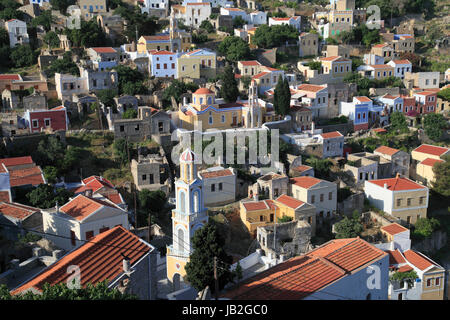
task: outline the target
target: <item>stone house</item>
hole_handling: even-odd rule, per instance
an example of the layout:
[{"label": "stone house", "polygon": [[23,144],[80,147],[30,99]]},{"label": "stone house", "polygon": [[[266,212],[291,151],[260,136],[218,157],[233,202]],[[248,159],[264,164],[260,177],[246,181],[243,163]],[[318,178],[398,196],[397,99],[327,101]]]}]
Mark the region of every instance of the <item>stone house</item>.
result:
[{"label": "stone house", "polygon": [[249,187],[249,198],[257,197],[260,198],[274,199],[278,197],[283,194],[288,194],[288,189],[289,179],[286,175],[282,175],[272,172],[270,172],[257,179],[256,183]]},{"label": "stone house", "polygon": [[2,93],[2,107],[3,111],[16,109],[20,107],[21,105],[19,96],[14,93],[16,92],[6,89],[4,89]]},{"label": "stone house", "polygon": [[237,177],[236,173],[233,168],[224,168],[220,166],[216,166],[199,172],[199,176],[203,182],[204,188],[204,192],[205,206],[222,206],[234,202],[236,199],[236,193]]},{"label": "stone house", "polygon": [[47,101],[47,97],[43,94],[36,92],[28,96],[23,97],[22,101],[22,105],[25,110],[44,110],[48,108]]},{"label": "stone house", "polygon": [[316,33],[310,33],[302,32],[299,36],[299,57],[312,56],[317,56],[319,51],[319,42],[318,37],[320,36]]},{"label": "stone house", "polygon": [[116,120],[114,123],[114,133],[115,139],[122,138],[128,139],[131,142],[143,141],[144,140],[150,138],[161,144],[160,142],[167,143],[166,139],[170,139],[170,116],[164,111],[149,107],[138,107],[138,117],[134,119],[126,119]]},{"label": "stone house", "polygon": [[138,108],[138,99],[134,96],[126,95],[122,95],[119,97],[115,97],[114,99],[117,109],[117,111],[121,114],[126,111],[130,108],[137,110]]},{"label": "stone house", "polygon": [[151,191],[162,190],[166,195],[170,192],[169,173],[169,167],[165,158],[158,154],[150,154],[146,156],[139,154],[137,160],[132,158],[131,165],[131,171],[136,188],[140,191],[146,189]]},{"label": "stone house", "polygon": [[301,105],[294,105],[290,107],[290,112],[292,123],[294,130],[298,132],[299,131],[309,130],[311,129],[312,121],[312,113],[311,109]]},{"label": "stone house", "polygon": [[347,162],[344,167],[344,171],[353,177],[354,182],[357,187],[363,187],[364,181],[369,180],[378,179],[378,162],[366,157],[366,153],[359,153],[357,154],[349,154],[347,157]]},{"label": "stone house", "polygon": [[310,241],[311,237],[311,226],[306,221],[300,220],[296,220],[288,222],[276,224],[276,242],[274,248],[274,225],[257,227],[257,240],[261,248],[265,253],[266,256],[272,256],[273,254],[280,255],[284,255],[289,258],[295,256],[306,253],[312,249]]},{"label": "stone house", "polygon": [[4,237],[13,241],[17,241],[19,235],[24,235],[25,232],[21,227],[29,230],[42,231],[42,217],[40,209],[28,206],[13,202],[5,202],[1,201],[0,204],[0,223],[10,225],[10,228],[6,227],[0,229],[0,232]]},{"label": "stone house", "polygon": [[[388,177],[384,172],[379,172],[379,178],[384,178],[393,177],[397,175],[397,173],[407,177],[409,176],[410,160],[410,154],[406,152],[396,149],[385,146],[381,146],[373,151],[375,155],[378,155],[391,163],[389,175]],[[383,163],[380,160],[379,163]]]}]

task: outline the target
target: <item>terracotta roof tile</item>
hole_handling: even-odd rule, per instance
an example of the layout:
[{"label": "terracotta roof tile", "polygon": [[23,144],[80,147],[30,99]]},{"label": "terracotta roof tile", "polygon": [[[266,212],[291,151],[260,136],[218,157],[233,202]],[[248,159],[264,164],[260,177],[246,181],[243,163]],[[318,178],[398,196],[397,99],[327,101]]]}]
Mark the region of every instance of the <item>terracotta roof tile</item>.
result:
[{"label": "terracotta roof tile", "polygon": [[429,158],[427,158],[421,162],[420,163],[420,164],[433,167],[435,163],[440,163],[445,161],[436,159]]},{"label": "terracotta roof tile", "polygon": [[275,200],[275,203],[281,203],[293,209],[296,209],[303,205],[306,202],[301,201],[287,195],[283,194]]},{"label": "terracotta roof tile", "polygon": [[10,183],[10,187],[14,187],[26,185],[31,185],[36,186],[45,183],[42,170],[39,166],[29,167],[31,168],[17,169],[9,169]]},{"label": "terracotta roof tile", "polygon": [[369,102],[373,101],[369,98],[365,96],[358,96],[354,98],[361,102]]},{"label": "terracotta roof tile", "polygon": [[22,157],[6,158],[0,159],[0,163],[6,164],[5,165],[6,167],[13,166],[28,164],[33,164],[33,160],[32,160],[31,156],[26,156]]},{"label": "terracotta roof tile", "polygon": [[321,134],[322,138],[326,139],[333,138],[343,137],[343,136],[339,131],[335,131],[333,132],[323,133]]},{"label": "terracotta roof tile", "polygon": [[152,247],[145,243],[135,235],[121,226],[117,226],[96,236],[87,243],[69,253],[53,264],[48,267],[42,272],[31,280],[12,291],[13,296],[32,288],[41,292],[45,283],[52,285],[66,282],[71,275],[65,271],[71,265],[77,265],[80,269],[82,275],[81,280],[81,286],[84,287],[89,283],[95,284],[107,280],[111,282],[123,273],[123,258],[122,254],[129,257],[131,267],[144,256],[152,250]]},{"label": "terracotta roof tile", "polygon": [[326,88],[325,86],[316,85],[306,84],[302,84],[297,87],[298,90],[305,91],[314,92],[318,92]]},{"label": "terracotta roof tile", "polygon": [[19,74],[0,74],[0,80],[20,80],[20,78]]},{"label": "terracotta roof tile", "polygon": [[429,154],[433,155],[440,156],[449,151],[450,149],[448,148],[435,146],[433,145],[422,144],[422,145],[413,150],[414,151]]},{"label": "terracotta roof tile", "polygon": [[410,230],[396,223],[392,223],[392,224],[387,225],[380,228],[382,230],[391,235],[395,235],[402,232],[404,232]]},{"label": "terracotta roof tile", "polygon": [[434,265],[434,264],[422,255],[412,250],[408,250],[403,252],[403,254],[407,261],[409,262],[422,271]]},{"label": "terracotta roof tile", "polygon": [[0,213],[6,216],[8,216],[12,218],[22,220],[28,217],[34,213],[40,211],[40,209],[26,206],[14,203],[0,202]]},{"label": "terracotta roof tile", "polygon": [[422,189],[426,188],[426,187],[406,178],[398,177],[394,178],[382,179],[367,181],[370,183],[372,183],[381,187],[384,188],[384,184],[387,184],[387,189],[391,191],[398,191],[411,190]]},{"label": "terracotta roof tile", "polygon": [[11,202],[12,200],[11,196],[10,191],[0,191],[0,201],[5,202]]},{"label": "terracotta roof tile", "polygon": [[234,175],[230,169],[223,169],[223,170],[205,171],[200,173],[200,175],[204,178],[214,178],[218,177]]},{"label": "terracotta roof tile", "polygon": [[268,206],[267,206],[265,201],[264,200],[262,201],[254,201],[244,202],[242,203],[244,207],[247,211],[251,211],[264,210],[268,209]]},{"label": "terracotta roof tile", "polygon": [[311,166],[303,165],[299,165],[299,166],[292,168],[292,170],[300,172],[302,172],[312,169],[312,167]]},{"label": "terracotta roof tile", "polygon": [[385,251],[389,254],[389,263],[390,265],[401,264],[406,263],[406,261],[398,249],[394,251],[389,250]]},{"label": "terracotta roof tile", "polygon": [[290,182],[295,185],[303,188],[308,189],[317,184],[321,182],[322,180],[319,179],[314,177],[304,176],[302,177],[298,177],[290,179]]},{"label": "terracotta roof tile", "polygon": [[80,194],[71,200],[59,209],[62,212],[74,218],[79,221],[81,221],[91,214],[103,207],[106,206],[117,209],[117,207],[105,201],[103,201],[94,198],[90,198]]},{"label": "terracotta roof tile", "polygon": [[398,149],[392,148],[385,146],[381,146],[374,150],[374,152],[377,152],[391,156],[395,154],[400,151]]},{"label": "terracotta roof tile", "polygon": [[94,47],[92,48],[95,52],[100,53],[115,53],[117,52],[114,48],[110,47]]}]

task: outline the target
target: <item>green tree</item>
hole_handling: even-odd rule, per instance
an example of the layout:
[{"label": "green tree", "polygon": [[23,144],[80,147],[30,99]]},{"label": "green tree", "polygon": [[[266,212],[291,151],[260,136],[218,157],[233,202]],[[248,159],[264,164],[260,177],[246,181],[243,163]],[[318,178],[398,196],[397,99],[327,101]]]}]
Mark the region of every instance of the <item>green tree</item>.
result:
[{"label": "green tree", "polygon": [[11,295],[6,285],[0,285],[0,300],[79,300],[137,300],[138,296],[131,294],[123,294],[117,289],[108,288],[108,281],[104,281],[96,284],[88,283],[84,288],[76,289],[71,289],[64,283],[60,283],[55,285],[43,284],[42,293],[34,293],[30,291],[24,294],[18,295]]},{"label": "green tree", "polygon": [[444,89],[440,91],[437,93],[437,97],[443,99],[445,101],[450,101],[450,87],[445,89]]},{"label": "green tree", "polygon": [[46,33],[43,40],[46,45],[50,48],[59,48],[60,44],[60,41],[58,36],[55,32],[51,31]]},{"label": "green tree", "polygon": [[442,114],[438,113],[432,113],[425,115],[423,123],[424,128],[427,136],[434,141],[439,141],[441,138],[443,134],[443,130],[448,127],[447,122]]},{"label": "green tree", "polygon": [[39,208],[46,209],[50,208],[55,206],[57,201],[60,206],[68,202],[69,198],[75,194],[64,188],[58,188],[55,190],[52,185],[45,184],[41,184],[26,194],[27,199],[31,205]]},{"label": "green tree", "polygon": [[55,184],[57,181],[58,174],[58,170],[56,167],[52,166],[45,166],[43,170],[45,178],[49,184]]},{"label": "green tree", "polygon": [[33,159],[35,159],[36,163],[42,166],[50,166],[59,167],[64,157],[65,148],[61,141],[54,137],[49,137],[48,139],[40,141],[37,148],[33,154]]},{"label": "green tree", "polygon": [[8,31],[7,30],[2,28],[1,30],[0,28],[0,47],[7,46],[11,45],[10,44]]},{"label": "green tree", "polygon": [[336,239],[349,238],[353,238],[359,236],[362,231],[363,231],[363,227],[360,221],[359,213],[356,210],[353,214],[352,218],[345,217],[340,221],[335,224],[336,238]]},{"label": "green tree", "polygon": [[290,100],[291,96],[289,88],[289,86],[286,79],[284,81],[283,79],[281,75],[280,75],[277,82],[274,92],[274,98],[273,103],[276,114],[283,116],[284,116],[289,113],[290,107]]},{"label": "green tree", "polygon": [[96,94],[101,103],[102,103],[107,107],[115,107],[115,103],[114,98],[117,94],[117,91],[112,89],[105,89],[97,92]]},{"label": "green tree", "polygon": [[162,98],[164,107],[166,107],[170,106],[171,102],[171,97],[174,97],[177,103],[179,103],[182,101],[180,99],[183,94],[188,92],[189,91],[195,92],[199,87],[196,84],[192,83],[185,83],[181,81],[177,80],[173,80],[170,84],[163,92]]},{"label": "green tree", "polygon": [[116,139],[113,144],[113,147],[115,155],[123,165],[128,163],[128,155],[130,151],[130,147],[128,142],[125,139],[121,138],[120,139]]},{"label": "green tree", "polygon": [[24,14],[23,12],[10,7],[8,7],[0,11],[0,19],[2,19],[6,21],[13,19],[17,19],[22,20],[24,16]]},{"label": "green tree", "polygon": [[79,69],[76,63],[72,61],[72,53],[73,52],[69,51],[65,53],[64,52],[63,59],[58,59],[53,61],[47,69],[45,69],[45,74],[49,77],[53,77],[55,73],[67,74],[71,74],[75,76],[79,76]]},{"label": "green tree", "polygon": [[321,62],[319,61],[312,61],[307,64],[307,66],[312,70],[316,70],[320,71],[322,66]]},{"label": "green tree", "polygon": [[292,221],[293,219],[292,217],[288,216],[283,216],[279,218],[277,218],[277,222],[279,223],[283,223]]},{"label": "green tree", "polygon": [[82,20],[81,24],[79,29],[76,28],[72,29],[65,28],[64,32],[68,37],[74,47],[95,47],[104,46],[109,44],[106,36],[101,27],[97,24],[96,19],[91,19],[90,21],[86,21]]},{"label": "green tree", "polygon": [[330,160],[328,159],[321,159],[316,157],[313,157],[306,159],[306,163],[314,168],[315,175],[319,178],[324,178],[328,177],[330,168],[332,164]]},{"label": "green tree", "polygon": [[151,16],[145,13],[142,13],[140,7],[135,6],[131,9],[126,5],[119,5],[114,11],[114,15],[120,15],[127,22],[124,33],[129,42],[135,41],[136,35],[136,28],[139,35],[152,35],[162,28],[162,22],[159,23],[157,17]]},{"label": "green tree", "polygon": [[37,56],[34,51],[33,51],[29,45],[19,45],[11,49],[11,59],[15,67],[19,68],[23,67],[27,67],[32,65],[36,63],[36,60]]},{"label": "green tree", "polygon": [[397,112],[393,112],[390,117],[391,128],[396,131],[399,132],[408,132],[408,128],[407,124],[406,119],[403,113],[396,111]]},{"label": "green tree", "polygon": [[227,65],[222,76],[222,81],[223,81],[220,92],[222,97],[227,103],[232,103],[236,101],[239,95],[239,92],[233,69],[232,65]]},{"label": "green tree", "polygon": [[443,196],[450,197],[450,156],[444,156],[443,162],[439,162],[435,163],[432,169],[435,177],[435,181],[431,183],[433,190]]},{"label": "green tree", "polygon": [[440,227],[440,221],[434,218],[428,219],[430,218],[419,218],[414,226],[413,236],[421,238],[427,238],[431,237],[432,233]]},{"label": "green tree", "polygon": [[70,146],[67,150],[64,156],[62,163],[61,170],[63,173],[67,173],[76,168],[77,168],[80,162],[83,158],[84,149],[74,146]]},{"label": "green tree", "polygon": [[204,30],[209,33],[213,33],[215,30],[213,26],[210,21],[206,20],[205,20],[200,24],[199,28]]},{"label": "green tree", "polygon": [[129,109],[124,112],[123,111],[122,118],[125,119],[132,119],[137,118],[138,113],[137,110],[131,108]]},{"label": "green tree", "polygon": [[418,277],[417,273],[413,270],[406,272],[400,272],[398,271],[393,274],[389,277],[390,282],[395,282],[401,285],[404,281],[405,282],[407,283],[409,288],[411,288],[414,284],[414,282]]},{"label": "green tree", "polygon": [[185,267],[186,273],[186,280],[196,289],[200,291],[204,289],[208,286],[215,293],[214,276],[214,257],[217,257],[218,261],[218,266],[217,271],[219,282],[219,290],[232,280],[233,276],[229,269],[229,266],[232,262],[232,257],[227,255],[224,249],[225,241],[219,234],[216,227],[213,224],[209,223],[208,224],[195,231],[192,241],[193,252],[191,253],[190,258]]},{"label": "green tree", "polygon": [[248,43],[239,37],[233,36],[227,36],[223,41],[219,43],[218,50],[220,54],[225,56],[227,60],[235,62],[240,60],[244,60],[250,56],[250,49]]},{"label": "green tree", "polygon": [[152,191],[145,189],[140,192],[139,193],[138,197],[141,210],[142,209],[149,209],[153,212],[157,213],[161,213],[163,210],[167,201],[165,193],[161,190]]},{"label": "green tree", "polygon": [[[136,69],[133,69],[127,66],[123,65],[119,65],[114,68],[118,75],[118,83],[119,95],[127,91],[127,94],[143,93],[143,87],[142,83],[144,80],[144,75]],[[142,87],[138,87],[138,84],[142,85]],[[139,92],[134,92],[135,91],[141,91]],[[131,85],[128,84],[131,83]]]},{"label": "green tree", "polygon": [[242,28],[246,23],[247,25],[247,22],[240,16],[238,16],[233,19],[233,28],[236,29]]},{"label": "green tree", "polygon": [[75,3],[75,1],[71,0],[50,0],[50,3],[52,7],[54,10],[58,10],[62,13],[65,14],[68,6],[71,5]]},{"label": "green tree", "polygon": [[287,42],[293,42],[297,41],[299,34],[298,30],[294,27],[289,25],[275,25],[271,26],[265,25],[260,25],[256,30],[253,39],[254,42],[258,47],[267,48],[279,47]]},{"label": "green tree", "polygon": [[[46,10],[42,12],[39,15],[32,19],[31,24],[35,28],[40,25],[43,26],[45,31],[49,32],[51,28],[51,24],[53,23],[55,19],[53,17],[51,13],[51,10]],[[59,41],[58,44],[59,46]]]}]

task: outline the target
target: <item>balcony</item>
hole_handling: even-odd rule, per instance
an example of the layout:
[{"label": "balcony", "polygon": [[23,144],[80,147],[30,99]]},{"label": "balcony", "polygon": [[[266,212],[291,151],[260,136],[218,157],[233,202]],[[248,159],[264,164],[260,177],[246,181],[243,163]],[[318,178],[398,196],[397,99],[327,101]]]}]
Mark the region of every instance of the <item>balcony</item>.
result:
[{"label": "balcony", "polygon": [[175,219],[183,221],[189,223],[193,221],[207,217],[207,211],[205,210],[202,212],[200,212],[189,215],[181,214],[175,211],[173,211],[172,216],[173,219]]},{"label": "balcony", "polygon": [[188,259],[189,257],[189,255],[187,251],[179,251],[179,250],[174,248],[173,245],[168,245],[167,248],[166,255],[169,256],[176,256],[176,257]]}]

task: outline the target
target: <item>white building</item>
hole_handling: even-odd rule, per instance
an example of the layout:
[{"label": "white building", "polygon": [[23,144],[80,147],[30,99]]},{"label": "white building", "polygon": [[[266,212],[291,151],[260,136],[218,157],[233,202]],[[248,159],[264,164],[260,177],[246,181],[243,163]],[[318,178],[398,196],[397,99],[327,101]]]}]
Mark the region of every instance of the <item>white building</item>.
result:
[{"label": "white building", "polygon": [[317,217],[316,217],[319,222],[324,219],[332,218],[336,212],[337,204],[337,186],[335,183],[313,177],[305,176],[304,176],[291,179],[291,185],[290,185],[293,198],[297,199],[315,206]]},{"label": "white building", "polygon": [[209,207],[212,206],[216,206],[228,204],[236,200],[236,174],[233,168],[224,168],[219,166],[215,167],[209,168],[199,173],[200,179],[203,180],[205,197],[205,205]]},{"label": "white building", "polygon": [[300,31],[301,25],[301,17],[299,16],[294,16],[292,17],[280,18],[270,17],[269,20],[269,26],[278,25],[283,25],[285,24],[290,25],[294,27],[298,30]]},{"label": "white building", "polygon": [[89,92],[87,80],[87,77],[79,77],[69,74],[65,74],[55,73],[55,80],[56,90],[58,95],[58,99],[63,100],[72,100],[72,94],[88,94]]},{"label": "white building", "polygon": [[27,26],[25,22],[20,20],[15,19],[11,19],[6,22],[5,25],[9,35],[10,47],[12,48],[18,45],[29,43],[29,37],[27,31]]},{"label": "white building", "polygon": [[224,7],[231,7],[234,5],[233,1],[223,0],[184,0],[182,5],[184,5],[184,6],[188,3],[210,3],[213,8]]},{"label": "white building", "polygon": [[368,53],[370,54],[364,54],[363,60],[364,64],[369,65],[381,65],[385,63],[384,57],[376,55],[377,54]]},{"label": "white building", "polygon": [[141,0],[143,5],[142,9],[141,7],[141,12],[150,14],[153,10],[163,10],[167,12],[168,12],[169,6],[169,0]]},{"label": "white building", "polygon": [[48,234],[47,238],[56,244],[60,248],[69,251],[75,248],[99,234],[116,226],[120,225],[128,230],[129,228],[127,212],[108,200],[101,200],[88,197],[80,194],[61,207],[52,208],[42,211],[43,227],[45,233]]},{"label": "white building", "polygon": [[207,2],[202,2],[200,3],[186,3],[186,5],[173,5],[172,10],[175,14],[175,19],[183,19],[186,26],[198,28],[204,20],[208,20],[211,14],[211,3]]},{"label": "white building", "polygon": [[221,7],[220,10],[220,15],[230,16],[234,19],[239,16],[244,20],[247,21],[249,20],[248,17],[247,13],[243,10],[239,8],[227,8]]},{"label": "white building", "polygon": [[394,67],[394,76],[399,78],[404,79],[405,73],[407,72],[411,72],[412,70],[412,65],[410,61],[405,59],[406,60],[392,60],[387,63],[389,65],[393,67]]},{"label": "white building", "polygon": [[177,54],[169,51],[162,50],[160,51],[153,51],[149,53],[149,64],[150,72],[151,76],[160,77],[166,77],[177,78]]},{"label": "white building", "polygon": [[267,24],[267,13],[263,11],[254,11],[256,12],[251,12],[248,16],[248,23],[254,25],[258,25]]}]

